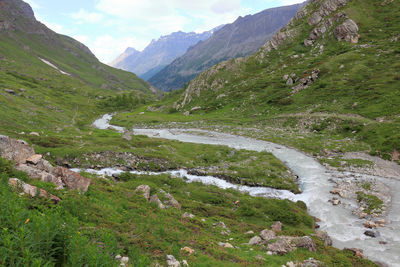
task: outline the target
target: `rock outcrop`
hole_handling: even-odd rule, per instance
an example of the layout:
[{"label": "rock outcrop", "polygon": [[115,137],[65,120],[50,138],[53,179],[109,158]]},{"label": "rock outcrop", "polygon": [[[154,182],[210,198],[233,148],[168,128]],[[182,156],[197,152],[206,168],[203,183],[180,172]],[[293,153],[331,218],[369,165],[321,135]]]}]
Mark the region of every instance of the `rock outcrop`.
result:
[{"label": "rock outcrop", "polygon": [[8,160],[16,162],[15,168],[20,171],[26,172],[32,179],[39,179],[45,182],[53,183],[58,189],[62,189],[66,187],[72,190],[78,190],[83,192],[87,191],[90,184],[90,180],[81,176],[77,173],[61,167],[54,167],[40,155],[36,154],[33,148],[28,145],[25,141],[12,139],[6,136],[0,136],[0,156]]},{"label": "rock outcrop", "polygon": [[278,254],[282,255],[297,249],[298,248],[303,248],[313,252],[317,252],[317,247],[315,243],[312,239],[311,237],[307,236],[302,237],[298,237],[280,236],[278,240],[274,243],[268,244],[268,250],[274,254]]},{"label": "rock outcrop", "polygon": [[335,37],[336,37],[338,41],[343,40],[344,40],[351,43],[358,43],[359,38],[359,34],[358,33],[359,29],[357,25],[354,21],[350,19],[346,19],[343,23],[338,26],[334,31]]},{"label": "rock outcrop", "polygon": [[12,178],[10,179],[9,180],[9,185],[16,189],[21,189],[23,193],[29,195],[33,197],[39,196],[44,198],[49,199],[55,203],[56,204],[61,201],[61,199],[51,194],[44,190],[28,184],[16,178]]},{"label": "rock outcrop", "polygon": [[347,4],[349,0],[325,0],[321,5],[319,9],[311,15],[308,21],[309,25],[314,26],[321,22],[322,21],[324,17],[328,16],[334,12],[339,8],[342,7]]}]

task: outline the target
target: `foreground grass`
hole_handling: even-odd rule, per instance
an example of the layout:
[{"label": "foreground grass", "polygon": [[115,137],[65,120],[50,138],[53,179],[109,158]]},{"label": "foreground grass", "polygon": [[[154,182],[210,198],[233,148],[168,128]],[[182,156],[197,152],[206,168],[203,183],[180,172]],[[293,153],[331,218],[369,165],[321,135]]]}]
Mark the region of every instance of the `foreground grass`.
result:
[{"label": "foreground grass", "polygon": [[[269,226],[275,221],[280,220],[284,225],[283,234],[288,235],[300,236],[312,234],[314,221],[307,213],[304,203],[270,199],[256,198],[231,190],[222,190],[196,183],[189,184],[165,175],[157,176],[145,176],[129,175],[125,178],[126,182],[118,182],[91,177],[92,183],[88,192],[84,195],[69,191],[55,191],[51,185],[36,181],[30,181],[23,173],[15,172],[6,161],[1,160],[0,201],[1,216],[0,221],[0,252],[0,266],[117,266],[113,258],[117,254],[130,256],[132,266],[152,266],[157,262],[164,264],[166,254],[173,254],[179,259],[186,259],[191,266],[280,266],[288,261],[302,260],[313,257],[322,261],[329,266],[376,266],[370,262],[354,257],[347,252],[324,246],[322,241],[315,238],[319,250],[315,253],[300,249],[283,256],[267,256],[261,247],[254,247],[252,251],[245,243],[252,237],[243,234],[250,230],[257,232]],[[31,199],[17,194],[6,184],[10,176],[16,177],[45,188],[62,199],[58,206],[53,206],[43,199],[35,198]],[[141,194],[134,193],[135,188],[142,184],[150,185],[154,194],[160,189],[170,192],[182,205],[182,210],[171,209],[161,210],[147,202]],[[233,232],[228,237],[221,234],[221,228],[213,228],[213,223],[223,221]],[[217,243],[227,240],[239,249],[222,249]],[[180,250],[183,246],[189,246],[196,251],[191,255],[184,254]],[[195,219],[182,219],[184,211],[196,215]],[[255,259],[256,255],[261,255],[265,260]],[[234,205],[236,200],[240,201],[239,208]]]}]

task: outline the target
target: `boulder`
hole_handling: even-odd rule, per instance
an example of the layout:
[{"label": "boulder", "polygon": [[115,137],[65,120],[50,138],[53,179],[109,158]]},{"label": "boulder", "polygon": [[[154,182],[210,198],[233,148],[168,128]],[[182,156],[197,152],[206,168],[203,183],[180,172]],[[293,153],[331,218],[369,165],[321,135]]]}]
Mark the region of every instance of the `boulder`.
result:
[{"label": "boulder", "polygon": [[150,203],[154,203],[159,207],[157,208],[164,209],[165,209],[165,207],[163,203],[161,201],[156,194],[152,196],[151,196],[149,200]]},{"label": "boulder", "polygon": [[313,26],[316,25],[322,21],[324,17],[328,16],[338,9],[339,8],[345,5],[346,5],[349,0],[325,0],[321,5],[319,9],[311,15],[308,21],[309,25]]},{"label": "boulder", "polygon": [[310,258],[304,261],[300,264],[300,267],[323,267],[327,266],[323,264],[323,263],[312,258]]},{"label": "boulder", "polygon": [[359,38],[359,34],[358,33],[359,29],[357,25],[353,20],[349,19],[347,19],[334,30],[334,34],[336,38],[338,41],[343,40],[344,40],[351,43],[358,43]]},{"label": "boulder", "polygon": [[332,246],[332,242],[333,243],[331,238],[330,237],[327,233],[328,232],[322,231],[318,231],[320,230],[316,231],[316,236],[323,240],[326,247],[327,246]]},{"label": "boulder", "polygon": [[288,78],[286,82],[287,87],[288,86],[292,86],[294,83],[293,79],[292,78]]},{"label": "boulder", "polygon": [[291,239],[286,237],[283,237],[273,243],[269,244],[268,245],[268,250],[274,254],[278,254],[282,255],[292,251],[296,249],[296,246],[291,243]]},{"label": "boulder", "polygon": [[271,230],[275,232],[275,233],[283,231],[282,230],[283,224],[279,221],[275,222],[271,227]]},{"label": "boulder", "polygon": [[364,223],[364,227],[365,227],[370,229],[377,228],[377,224],[370,221],[368,221]]},{"label": "boulder", "polygon": [[312,238],[308,236],[303,236],[305,237],[297,237],[293,238],[292,242],[296,245],[297,248],[304,248],[312,252],[316,252],[317,251],[317,247],[315,243],[312,239]]},{"label": "boulder", "polygon": [[16,189],[20,189],[22,190],[24,194],[30,195],[32,197],[40,196],[41,197],[49,199],[55,203],[56,204],[61,201],[61,199],[53,195],[42,189],[40,189],[35,186],[30,185],[16,178],[13,178],[9,179],[9,185]]},{"label": "boulder", "polygon": [[34,149],[28,145],[25,141],[13,139],[9,138],[10,137],[0,135],[0,156],[6,159],[11,161],[15,161],[17,164],[20,163],[25,163],[28,158],[34,155],[35,155]]},{"label": "boulder", "polygon": [[37,179],[54,184],[57,188],[58,189],[62,189],[65,187],[61,178],[53,174],[25,164],[17,164],[15,168],[20,171],[27,173],[28,176],[33,179]]},{"label": "boulder", "polygon": [[249,231],[244,234],[246,235],[254,235],[254,231]]},{"label": "boulder", "polygon": [[82,192],[86,192],[87,191],[90,184],[90,180],[84,177],[77,173],[65,168],[61,167],[58,167],[54,169],[54,175],[61,178],[62,181],[66,186],[67,187],[72,190],[78,190]]},{"label": "boulder", "polygon": [[26,162],[30,164],[37,165],[42,158],[42,155],[38,154],[36,154],[32,156],[27,159]]},{"label": "boulder", "polygon": [[373,232],[375,231],[368,230],[364,232],[364,235],[374,238],[376,238],[377,237],[377,233]]},{"label": "boulder", "polygon": [[365,257],[363,255],[363,251],[362,249],[352,248],[344,248],[344,251],[350,251],[353,255],[357,257],[361,258]]},{"label": "boulder", "polygon": [[148,200],[150,200],[150,190],[151,190],[150,186],[146,185],[141,185],[136,188],[135,193],[140,192],[142,192],[144,197]]},{"label": "boulder", "polygon": [[172,255],[167,255],[166,258],[166,263],[168,267],[179,267],[181,266],[180,262],[176,260],[176,258]]},{"label": "boulder", "polygon": [[260,232],[260,236],[263,240],[267,242],[276,238],[276,236],[275,232],[271,230],[266,229]]},{"label": "boulder", "polygon": [[181,204],[170,194],[165,192],[164,190],[160,189],[159,191],[164,194],[164,195],[167,199],[168,200],[164,201],[165,205],[167,208],[172,207],[176,208],[180,210],[181,208]]},{"label": "boulder", "polygon": [[233,245],[232,245],[229,243],[220,242],[217,244],[221,247],[228,248],[234,248]]},{"label": "boulder", "polygon": [[254,236],[253,239],[252,237],[248,243],[250,245],[259,245],[264,243],[264,242],[261,237],[257,236]]}]

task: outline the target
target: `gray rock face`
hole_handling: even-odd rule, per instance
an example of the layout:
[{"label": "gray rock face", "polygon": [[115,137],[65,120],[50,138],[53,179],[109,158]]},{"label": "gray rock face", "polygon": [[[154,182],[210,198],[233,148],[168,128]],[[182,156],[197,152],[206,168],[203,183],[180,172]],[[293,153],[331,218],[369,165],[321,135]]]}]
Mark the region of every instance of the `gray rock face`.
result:
[{"label": "gray rock face", "polygon": [[258,236],[254,236],[253,239],[252,237],[248,243],[250,245],[259,245],[265,242],[261,239],[262,238]]},{"label": "gray rock face", "polygon": [[349,0],[326,0],[326,1],[322,3],[318,11],[312,14],[309,19],[308,21],[309,25],[314,26],[321,22],[323,18],[331,14],[337,10],[339,8],[345,5],[346,5]]},{"label": "gray rock face", "polygon": [[276,238],[276,236],[275,232],[271,230],[266,229],[260,232],[260,236],[263,240],[267,242],[271,240]]},{"label": "gray rock face", "polygon": [[48,172],[35,167],[24,164],[18,164],[16,167],[17,170],[27,173],[30,178],[34,179],[38,179],[42,181],[51,183],[55,185],[56,185],[57,189],[61,189],[65,187],[62,180],[61,177],[58,177],[53,174],[52,173],[54,169],[54,167],[51,172]]},{"label": "gray rock face", "polygon": [[336,37],[338,41],[343,40],[344,40],[351,43],[358,43],[359,38],[359,34],[358,33],[359,29],[357,25],[353,20],[349,19],[347,19],[340,25],[334,30],[335,37]]},{"label": "gray rock face", "polygon": [[297,249],[298,248],[304,248],[310,250],[308,251],[316,252],[317,248],[315,243],[314,242],[310,237],[306,236],[302,237],[298,237],[280,236],[278,240],[274,243],[268,244],[268,250],[275,254],[279,254],[282,255]]},{"label": "gray rock face", "polygon": [[226,60],[231,59],[248,56],[254,53],[273,36],[275,32],[288,23],[290,19],[294,16],[298,9],[302,7],[302,3],[297,5],[268,9],[257,14],[244,17],[239,17],[234,23],[226,25],[221,29],[217,31],[208,39],[191,48],[182,56],[173,61],[173,62],[148,81],[161,90],[168,91],[178,89],[183,87],[184,83],[189,81],[202,72],[219,63]]},{"label": "gray rock face", "polygon": [[149,202],[150,203],[154,203],[159,207],[157,208],[164,209],[165,209],[165,207],[163,203],[161,201],[156,194],[152,196],[151,195]]},{"label": "gray rock face", "polygon": [[28,158],[36,154],[35,153],[33,149],[33,148],[28,145],[25,141],[12,139],[6,136],[0,136],[0,156],[6,159],[11,161],[15,161],[17,164],[20,163],[25,163]]}]

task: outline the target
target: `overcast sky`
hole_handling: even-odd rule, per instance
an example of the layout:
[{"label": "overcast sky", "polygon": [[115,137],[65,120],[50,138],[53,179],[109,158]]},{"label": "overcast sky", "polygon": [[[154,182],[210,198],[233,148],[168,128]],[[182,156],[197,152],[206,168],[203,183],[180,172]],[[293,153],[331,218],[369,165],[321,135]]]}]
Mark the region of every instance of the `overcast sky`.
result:
[{"label": "overcast sky", "polygon": [[114,59],[128,47],[132,47],[142,51],[152,40],[177,31],[194,32],[202,32],[220,25],[233,22],[237,17],[256,13],[268,8],[303,2],[300,0],[83,0],[24,0],[31,5],[35,12],[36,18],[53,30],[59,33],[68,35],[80,41],[89,47],[96,56],[104,63],[108,63]]}]

